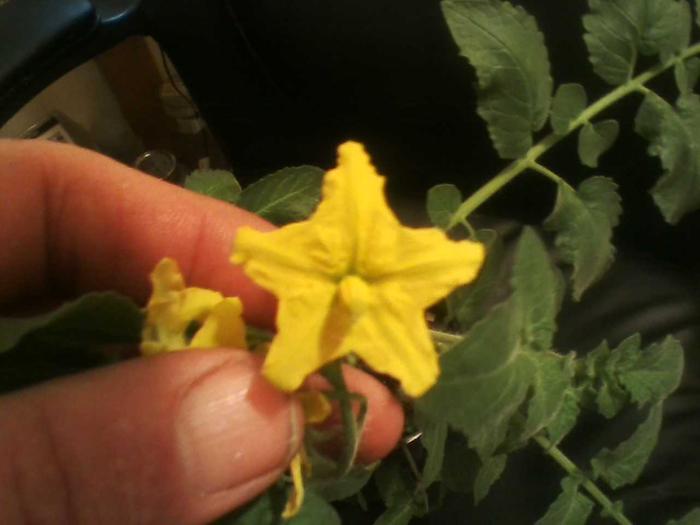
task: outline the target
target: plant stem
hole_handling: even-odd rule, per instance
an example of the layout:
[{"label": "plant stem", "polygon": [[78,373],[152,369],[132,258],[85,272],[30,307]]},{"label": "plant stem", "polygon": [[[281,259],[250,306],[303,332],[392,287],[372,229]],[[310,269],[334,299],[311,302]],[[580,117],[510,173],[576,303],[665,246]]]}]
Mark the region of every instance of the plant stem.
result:
[{"label": "plant stem", "polygon": [[535,436],[534,439],[553,460],[565,471],[574,478],[583,480],[580,484],[606,512],[608,516],[616,521],[619,525],[632,525],[632,523],[613,503],[598,487],[595,483],[572,462],[562,451],[543,436]]},{"label": "plant stem", "polygon": [[480,206],[494,194],[525,170],[536,165],[537,159],[564,138],[617,102],[628,95],[635,92],[646,92],[645,84],[668,69],[680,62],[692,56],[700,54],[700,43],[696,43],[686,49],[678,55],[642,73],[611,91],[584,109],[575,119],[571,121],[565,133],[561,135],[551,133],[534,145],[520,158],[515,160],[463,202],[451,217],[447,230],[451,229],[466,219],[476,209]]},{"label": "plant stem", "polygon": [[430,334],[435,343],[453,345],[462,340],[463,336],[437,330],[430,329]]},{"label": "plant stem", "polygon": [[339,464],[339,476],[343,476],[349,472],[353,465],[358,450],[360,435],[360,429],[352,409],[352,396],[348,390],[342,374],[341,361],[336,361],[324,367],[322,374],[331,384],[338,400],[343,428],[344,445]]}]

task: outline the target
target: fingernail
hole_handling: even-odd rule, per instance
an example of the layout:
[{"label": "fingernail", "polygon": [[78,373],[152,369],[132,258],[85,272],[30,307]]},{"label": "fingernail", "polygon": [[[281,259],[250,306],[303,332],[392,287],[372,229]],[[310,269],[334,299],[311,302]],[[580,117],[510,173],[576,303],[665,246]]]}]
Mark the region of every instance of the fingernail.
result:
[{"label": "fingernail", "polygon": [[177,426],[179,446],[186,473],[195,490],[205,494],[210,494],[231,489],[277,470],[283,470],[299,446],[301,436],[296,410],[287,396],[272,387],[260,374],[257,362],[251,358],[232,361],[209,373],[192,384],[181,404]]}]

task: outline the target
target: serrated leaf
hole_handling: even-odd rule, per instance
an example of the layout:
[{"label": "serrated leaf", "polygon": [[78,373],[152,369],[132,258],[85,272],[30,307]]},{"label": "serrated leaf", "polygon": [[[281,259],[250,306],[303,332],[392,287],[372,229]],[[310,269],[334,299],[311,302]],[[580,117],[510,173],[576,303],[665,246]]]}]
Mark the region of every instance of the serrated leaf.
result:
[{"label": "serrated leaf", "polygon": [[664,173],[652,189],[651,194],[667,222],[674,225],[687,213],[700,208],[700,98],[696,95],[681,96],[675,108],[653,93],[649,93],[642,104],[635,120],[635,130],[650,142],[649,154],[660,158]]},{"label": "serrated leaf", "polygon": [[573,265],[573,298],[579,300],[585,290],[600,278],[612,263],[615,250],[611,241],[613,229],[618,223],[622,211],[616,183],[607,177],[594,176],[583,181],[576,191],[564,183],[560,183],[554,209],[544,224],[545,228],[557,233],[555,243],[562,258],[566,262]]},{"label": "serrated leaf", "polygon": [[570,124],[585,108],[587,104],[587,96],[583,86],[577,83],[561,84],[556,91],[552,103],[550,117],[550,123],[554,132],[559,135],[565,135]]},{"label": "serrated leaf", "polygon": [[127,297],[111,292],[97,292],[84,295],[78,299],[64,304],[52,312],[28,318],[0,318],[0,353],[8,351],[22,344],[29,342],[35,345],[48,345],[54,350],[63,348],[88,347],[104,344],[120,344],[139,342],[143,320],[143,315],[135,303]]},{"label": "serrated leaf", "polygon": [[439,479],[444,459],[445,447],[447,436],[447,425],[443,422],[437,422],[432,421],[419,425],[422,431],[421,442],[426,451],[427,456],[424,464],[421,476],[421,484],[424,489]]},{"label": "serrated leaf", "polygon": [[619,134],[619,125],[617,121],[612,119],[599,122],[593,124],[587,123],[581,128],[578,138],[578,154],[581,162],[585,165],[592,168],[597,168],[599,157],[613,145]]},{"label": "serrated leaf", "polygon": [[324,171],[312,166],[300,166],[282,169],[267,176],[245,188],[241,194],[237,205],[262,217],[278,225],[305,219],[311,214],[319,202]]},{"label": "serrated leaf", "polygon": [[590,13],[582,17],[586,32],[584,38],[594,70],[601,78],[613,85],[623,84],[632,77],[639,55],[659,55],[662,60],[666,60],[670,55],[687,47],[690,41],[691,12],[688,3],[684,0],[589,0]]},{"label": "serrated leaf", "polygon": [[578,487],[579,485],[577,481],[568,477],[561,480],[562,491],[556,499],[550,506],[545,515],[536,522],[535,525],[584,525],[588,519],[594,507],[594,503],[586,496],[580,493]]},{"label": "serrated leaf", "polygon": [[221,200],[231,203],[236,203],[241,193],[241,187],[232,172],[224,170],[195,170],[186,178],[184,186],[189,190]]},{"label": "serrated leaf", "polygon": [[564,391],[559,409],[547,425],[547,432],[549,439],[553,445],[557,445],[574,427],[580,413],[580,390],[568,386]]},{"label": "serrated leaf", "polygon": [[552,87],[549,59],[543,37],[537,26],[535,19],[522,8],[500,0],[444,0],[441,5],[448,25],[461,54],[467,58],[476,71],[478,79],[478,113],[486,121],[491,139],[499,155],[503,158],[519,158],[532,146],[532,132],[537,131],[545,124],[549,110]]},{"label": "serrated leaf", "polygon": [[488,493],[493,484],[499,479],[505,469],[507,458],[506,454],[500,454],[489,458],[484,461],[477,474],[474,485],[474,502],[476,506]]},{"label": "serrated leaf", "polygon": [[409,495],[404,495],[402,498],[386,509],[377,519],[374,523],[374,525],[407,525],[411,520],[414,514],[413,498]]},{"label": "serrated leaf", "polygon": [[[448,318],[456,320],[462,330],[468,330],[475,322],[484,317],[498,299],[499,292],[507,294],[507,282],[504,263],[505,252],[503,243],[497,232],[493,230],[479,230],[475,238],[486,247],[486,258],[476,280],[466,286],[458,288],[447,298]],[[499,285],[503,290],[499,291]]]},{"label": "serrated leaf", "polygon": [[681,95],[688,95],[692,93],[700,77],[700,59],[696,57],[693,57],[688,59],[679,61],[674,68],[674,76],[676,83]]},{"label": "serrated leaf", "polygon": [[663,410],[662,403],[652,406],[646,419],[640,424],[631,437],[626,440],[613,450],[604,449],[592,459],[591,463],[595,477],[601,477],[614,489],[635,482],[641,474],[657,442],[662,420]]},{"label": "serrated leaf", "polygon": [[700,525],[700,508],[696,508],[681,518],[677,520],[672,520],[667,523],[667,525]]},{"label": "serrated leaf", "polygon": [[467,436],[470,444],[483,460],[493,455],[504,440],[512,423],[512,419],[532,392],[532,418],[525,426],[526,431],[545,426],[556,403],[552,398],[566,387],[571,371],[567,366],[558,367],[566,359],[549,351],[554,331],[554,319],[559,307],[558,281],[544,246],[532,229],[525,229],[518,245],[512,279],[513,295],[507,302],[497,306],[482,320],[476,323],[463,339],[440,356],[442,372],[436,385],[423,397],[416,401],[416,409],[428,419],[446,422]]},{"label": "serrated leaf", "polygon": [[454,184],[441,184],[433,187],[428,191],[426,205],[429,218],[433,225],[442,229],[446,229],[450,222],[451,217],[458,208],[462,202],[462,196],[460,191]]},{"label": "serrated leaf", "polygon": [[313,492],[306,491],[303,504],[298,513],[290,519],[284,522],[287,525],[316,525],[320,524],[329,525],[341,525],[341,520],[334,508],[322,498]]}]

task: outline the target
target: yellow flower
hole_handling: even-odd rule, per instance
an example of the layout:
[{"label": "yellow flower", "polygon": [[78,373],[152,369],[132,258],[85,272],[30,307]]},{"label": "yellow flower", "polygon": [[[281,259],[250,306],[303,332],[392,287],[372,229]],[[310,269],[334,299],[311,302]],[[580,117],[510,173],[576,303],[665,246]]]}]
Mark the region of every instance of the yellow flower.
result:
[{"label": "yellow flower", "polygon": [[263,371],[268,380],[286,392],[296,390],[308,375],[326,364],[353,352],[375,371],[396,377],[408,395],[419,397],[435,382],[439,373],[438,361],[424,317],[424,310],[457,287],[474,279],[483,260],[484,250],[480,244],[467,241],[452,242],[438,229],[411,229],[402,226],[387,205],[384,195],[384,178],[378,175],[360,144],[349,142],[339,147],[338,167],[325,175],[321,204],[309,220],[266,233],[247,228],[240,228],[234,247],[233,263],[242,264],[251,278],[278,297],[277,334],[270,347]]},{"label": "yellow flower", "polygon": [[224,347],[246,348],[245,327],[242,317],[242,304],[238,298],[225,298],[216,291],[194,287],[186,288],[177,264],[174,260],[165,257],[157,265],[151,274],[153,291],[147,307],[147,318],[142,334],[141,352],[146,355],[189,348],[201,348]]}]

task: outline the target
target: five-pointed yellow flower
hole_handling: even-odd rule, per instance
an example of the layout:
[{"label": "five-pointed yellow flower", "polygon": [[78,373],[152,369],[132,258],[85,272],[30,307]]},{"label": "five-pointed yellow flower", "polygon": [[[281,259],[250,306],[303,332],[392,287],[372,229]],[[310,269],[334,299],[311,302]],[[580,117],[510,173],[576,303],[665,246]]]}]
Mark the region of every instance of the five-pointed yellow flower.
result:
[{"label": "five-pointed yellow flower", "polygon": [[309,220],[264,233],[248,228],[240,228],[235,242],[232,262],[243,265],[249,277],[278,297],[277,334],[272,342],[264,364],[263,374],[274,384],[286,392],[296,390],[307,376],[326,364],[354,352],[372,369],[398,379],[406,393],[415,397],[422,395],[436,380],[439,373],[438,361],[424,317],[424,310],[446,295],[453,289],[474,279],[483,261],[484,253],[482,245],[468,241],[453,242],[437,229],[411,229],[402,226],[388,206],[384,196],[384,178],[378,175],[360,144],[349,142],[339,147],[338,167],[325,175],[321,203]]},{"label": "five-pointed yellow flower", "polygon": [[183,278],[175,261],[166,257],[160,261],[151,274],[153,291],[147,307],[147,318],[142,334],[141,352],[148,355],[188,348],[204,348],[223,347],[246,348],[245,327],[242,317],[242,305],[239,299],[234,297],[226,298],[216,291],[193,287],[186,288]]}]

